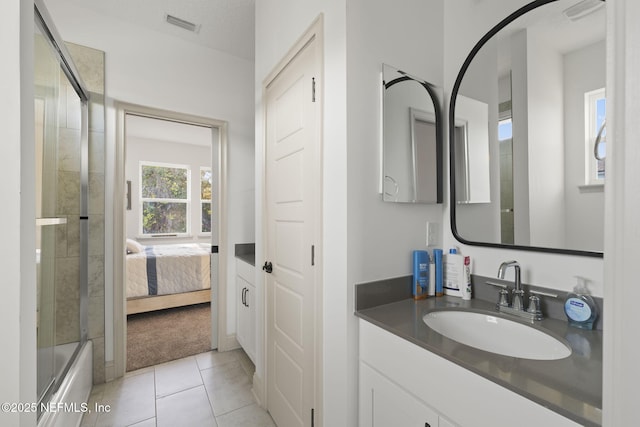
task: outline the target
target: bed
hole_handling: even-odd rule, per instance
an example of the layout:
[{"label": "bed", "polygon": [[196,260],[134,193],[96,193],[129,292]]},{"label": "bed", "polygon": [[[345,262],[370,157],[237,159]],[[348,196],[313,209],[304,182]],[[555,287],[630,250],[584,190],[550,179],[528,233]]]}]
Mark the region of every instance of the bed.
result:
[{"label": "bed", "polygon": [[209,245],[192,243],[186,244],[172,244],[145,246],[131,239],[127,239],[126,272],[126,284],[127,314],[131,314],[201,303],[210,301],[210,274],[211,274]]}]

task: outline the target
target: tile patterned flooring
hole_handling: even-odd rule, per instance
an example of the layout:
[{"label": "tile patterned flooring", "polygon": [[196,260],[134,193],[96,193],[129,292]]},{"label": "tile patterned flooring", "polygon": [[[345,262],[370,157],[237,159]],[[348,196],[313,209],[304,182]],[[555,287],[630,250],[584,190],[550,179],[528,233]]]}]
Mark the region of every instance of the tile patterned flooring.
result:
[{"label": "tile patterned flooring", "polygon": [[254,369],[253,364],[241,349],[222,353],[212,351],[127,373],[123,378],[94,386],[89,399],[89,408],[94,408],[95,404],[110,405],[110,411],[86,413],[80,427],[162,427],[166,426],[197,427],[209,426],[216,427],[276,427],[269,414],[256,404],[251,391],[251,385]]}]

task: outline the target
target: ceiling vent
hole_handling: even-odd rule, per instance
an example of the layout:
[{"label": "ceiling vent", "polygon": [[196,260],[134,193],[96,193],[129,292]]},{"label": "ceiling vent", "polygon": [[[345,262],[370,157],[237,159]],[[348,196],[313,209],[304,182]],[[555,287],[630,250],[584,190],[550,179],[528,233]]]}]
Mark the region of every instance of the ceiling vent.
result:
[{"label": "ceiling vent", "polygon": [[583,0],[578,3],[570,7],[563,11],[563,13],[566,17],[572,21],[576,21],[594,12],[606,4],[603,0]]},{"label": "ceiling vent", "polygon": [[198,33],[200,26],[196,24],[179,18],[169,14],[166,14],[165,19],[167,23],[174,25],[194,33]]}]

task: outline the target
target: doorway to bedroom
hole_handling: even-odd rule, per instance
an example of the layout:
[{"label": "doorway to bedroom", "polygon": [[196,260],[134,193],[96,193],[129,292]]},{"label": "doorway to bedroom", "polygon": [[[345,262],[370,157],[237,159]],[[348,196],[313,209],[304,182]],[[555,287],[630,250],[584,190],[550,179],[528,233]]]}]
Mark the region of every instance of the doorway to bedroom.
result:
[{"label": "doorway to bedroom", "polygon": [[226,126],[223,122],[134,106],[123,106],[118,117],[121,143],[121,174],[124,190],[121,198],[123,223],[122,296],[122,324],[123,328],[121,372],[135,370],[205,352],[217,348],[220,307],[224,307],[220,279],[220,266],[225,266],[218,247],[224,247],[222,243],[224,218],[219,207],[223,204]]}]

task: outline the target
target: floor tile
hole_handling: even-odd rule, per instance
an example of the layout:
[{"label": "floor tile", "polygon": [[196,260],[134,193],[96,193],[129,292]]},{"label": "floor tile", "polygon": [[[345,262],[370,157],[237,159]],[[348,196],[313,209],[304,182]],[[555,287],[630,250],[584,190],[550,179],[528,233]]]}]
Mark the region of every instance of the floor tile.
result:
[{"label": "floor tile", "polygon": [[161,397],[198,386],[203,384],[195,357],[189,357],[155,366],[156,386],[156,397]]},{"label": "floor tile", "polygon": [[204,386],[201,386],[173,394],[157,399],[157,427],[174,427],[176,426],[185,427],[217,426]]},{"label": "floor tile", "polygon": [[135,424],[133,424],[127,427],[156,427],[156,418],[151,418],[146,420],[145,420]]},{"label": "floor tile", "polygon": [[255,367],[253,363],[249,357],[248,357],[244,351],[240,351],[238,354],[238,359],[249,377],[250,382],[252,382],[254,373],[255,371]]},{"label": "floor tile", "polygon": [[111,382],[94,386],[89,399],[89,407],[93,409],[97,405],[109,405],[110,411],[101,413],[87,413],[82,421],[81,427],[155,427],[174,426],[187,427],[191,426],[232,427],[276,427],[268,413],[256,405],[251,391],[254,368],[253,363],[240,348],[234,351],[220,353],[213,351],[167,363],[126,373],[124,377]]},{"label": "floor tile", "polygon": [[150,372],[131,377],[119,379],[106,384],[101,401],[97,400],[97,404],[109,405],[109,411],[98,414],[96,425],[98,427],[106,427],[127,426],[155,417],[155,400],[154,373]]},{"label": "floor tile", "polygon": [[248,376],[238,361],[205,370],[201,371],[202,377],[215,415],[218,416],[250,404],[255,403]]},{"label": "floor tile", "polygon": [[275,424],[269,414],[264,410],[254,403],[221,416],[217,418],[218,423],[218,427],[275,427]]},{"label": "floor tile", "polygon": [[209,352],[200,354],[195,356],[198,366],[200,370],[208,369],[212,367],[217,366],[238,360],[238,355],[235,351],[219,352],[216,350],[214,350]]}]

